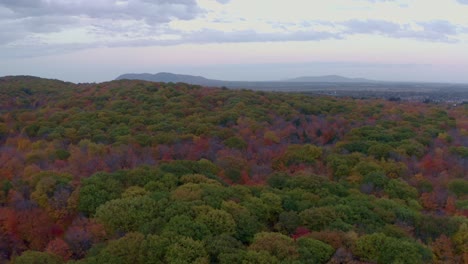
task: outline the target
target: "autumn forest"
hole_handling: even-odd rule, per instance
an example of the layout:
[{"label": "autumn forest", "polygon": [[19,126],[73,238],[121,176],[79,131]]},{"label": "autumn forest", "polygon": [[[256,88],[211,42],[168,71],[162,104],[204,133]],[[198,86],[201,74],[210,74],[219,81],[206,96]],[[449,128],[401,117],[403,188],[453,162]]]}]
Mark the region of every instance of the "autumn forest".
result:
[{"label": "autumn forest", "polygon": [[161,83],[132,80],[79,84],[26,76],[0,77],[0,263],[142,264],[157,263],[450,263],[468,263],[468,105],[350,98],[197,86],[181,83]]}]

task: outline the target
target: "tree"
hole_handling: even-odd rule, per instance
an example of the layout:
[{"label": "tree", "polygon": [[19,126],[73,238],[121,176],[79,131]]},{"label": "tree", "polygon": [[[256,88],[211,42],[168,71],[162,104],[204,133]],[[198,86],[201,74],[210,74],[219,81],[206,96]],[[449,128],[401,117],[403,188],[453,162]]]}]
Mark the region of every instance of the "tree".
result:
[{"label": "tree", "polygon": [[103,226],[95,221],[82,217],[77,217],[72,223],[65,232],[63,239],[67,244],[71,250],[73,259],[79,259],[84,257],[87,252],[93,245],[98,243],[106,238],[106,233]]},{"label": "tree", "polygon": [[188,237],[195,240],[202,240],[207,237],[208,237],[211,231],[203,222],[199,221],[195,221],[190,217],[186,215],[178,215],[171,218],[168,223],[164,226],[162,234],[167,237],[182,236]]},{"label": "tree", "polygon": [[241,150],[246,148],[247,147],[247,143],[240,137],[236,136],[233,136],[225,140],[224,143],[227,146],[231,148],[233,148]]},{"label": "tree", "polygon": [[278,221],[276,225],[275,224],[275,229],[276,229],[281,232],[285,232],[287,234],[292,234],[297,228],[300,224],[300,218],[297,213],[298,212],[292,211],[286,211],[288,212],[283,212],[279,214]]},{"label": "tree", "polygon": [[171,193],[171,197],[173,200],[184,201],[190,201],[201,200],[202,190],[199,184],[189,183],[188,183],[181,186],[180,186]]},{"label": "tree", "polygon": [[244,258],[241,263],[244,264],[277,264],[281,263],[277,258],[266,251],[258,251],[248,250]]},{"label": "tree", "polygon": [[59,256],[65,261],[66,261],[72,256],[72,252],[70,248],[66,242],[62,239],[61,238],[57,238],[51,241],[50,241],[45,250],[47,252],[54,255]]},{"label": "tree", "polygon": [[196,241],[191,238],[185,237],[180,237],[173,242],[168,248],[166,255],[166,260],[168,263],[179,264],[186,264],[190,263],[197,264],[209,264],[209,257],[202,241]]},{"label": "tree", "polygon": [[299,215],[301,219],[303,224],[312,230],[321,230],[323,229],[335,221],[340,218],[335,209],[331,207],[319,207],[317,208],[312,208],[302,211]]},{"label": "tree", "polygon": [[317,159],[321,157],[323,152],[321,148],[310,144],[303,145],[289,145],[285,153],[277,159],[274,163],[274,168],[280,168],[283,166],[290,166],[295,164],[299,164],[303,163],[308,164],[314,164]]},{"label": "tree", "polygon": [[150,235],[146,236],[146,260],[145,264],[154,264],[163,263],[167,249],[168,248],[170,244],[170,240],[164,237],[156,235]]},{"label": "tree", "polygon": [[302,237],[297,240],[298,246],[298,251],[300,256],[300,260],[304,263],[316,264],[317,263],[326,263],[331,257],[335,250],[329,245],[318,240],[306,237]]},{"label": "tree", "polygon": [[450,191],[451,191],[458,197],[468,196],[468,180],[460,179],[455,179],[450,182],[448,186]]},{"label": "tree", "polygon": [[[229,235],[223,234],[222,235],[211,237],[206,238],[205,242],[207,251],[211,257],[211,262],[221,262],[221,259],[227,260],[227,254],[239,254],[244,249],[244,245],[240,241]],[[222,258],[221,255],[226,255]]]},{"label": "tree", "polygon": [[459,228],[459,229],[453,236],[453,241],[455,245],[457,252],[466,256],[468,253],[468,225],[467,223],[463,223]]},{"label": "tree", "polygon": [[157,217],[159,212],[158,205],[156,201],[147,196],[138,196],[136,197],[111,200],[102,205],[97,208],[95,217],[111,230],[116,231],[121,231],[125,232],[138,231]]},{"label": "tree", "polygon": [[122,198],[126,199],[127,198],[133,198],[147,195],[149,193],[143,187],[137,186],[132,186],[128,188],[122,193]]},{"label": "tree", "polygon": [[[241,241],[245,243],[251,242],[255,234],[262,228],[262,224],[255,215],[252,214],[247,208],[232,201],[223,201],[221,208],[232,215],[236,223],[236,229],[234,237]],[[246,190],[241,188],[237,190],[239,193]]]},{"label": "tree", "polygon": [[216,235],[227,234],[234,234],[236,226],[236,224],[232,216],[228,213],[222,210],[211,210],[206,213],[203,213],[198,216],[196,220],[206,225],[212,234]]},{"label": "tree", "polygon": [[426,209],[429,210],[433,210],[437,209],[438,206],[436,201],[436,197],[434,193],[422,193],[420,198],[422,206]]},{"label": "tree", "polygon": [[376,143],[374,144],[373,144],[369,147],[368,152],[369,155],[373,155],[376,159],[380,160],[381,159],[388,159],[390,155],[390,153],[393,149],[391,146],[385,143]]},{"label": "tree", "polygon": [[418,193],[416,189],[407,183],[402,180],[397,179],[393,179],[388,182],[388,183],[384,189],[384,190],[390,197],[391,198],[397,198],[406,200],[415,199],[418,197]]},{"label": "tree", "polygon": [[62,233],[63,231],[59,226],[55,225],[51,218],[42,209],[36,208],[32,208],[34,209],[18,211],[15,213],[16,219],[13,221],[16,221],[16,229],[14,233],[27,244],[29,249],[35,250],[42,251],[49,242],[55,236]]},{"label": "tree", "polygon": [[119,198],[123,188],[121,183],[117,180],[113,179],[112,174],[102,173],[98,173],[84,180],[80,189],[79,202],[78,209],[82,212],[88,215],[93,215],[98,207],[103,204],[110,200]]},{"label": "tree", "polygon": [[256,252],[266,251],[279,260],[284,261],[288,259],[296,259],[298,255],[297,249],[295,243],[291,238],[286,236],[279,233],[264,232],[260,232],[255,235],[252,243],[249,248],[251,250],[258,251]]},{"label": "tree", "polygon": [[416,243],[405,240],[388,237],[381,233],[375,233],[370,235],[364,235],[357,240],[353,251],[355,255],[359,256],[362,260],[366,260],[381,263],[426,263],[431,260],[432,256],[429,250]]},{"label": "tree", "polygon": [[24,251],[20,256],[13,259],[13,263],[16,264],[61,264],[64,262],[58,256],[48,253],[44,252],[32,251]]},{"label": "tree", "polygon": [[438,238],[431,244],[432,250],[434,254],[436,260],[442,263],[455,263],[456,261],[454,257],[453,247],[453,243],[452,242],[447,236],[443,235],[442,235]]},{"label": "tree", "polygon": [[164,260],[164,254],[170,242],[166,239],[158,236],[152,235],[145,237],[144,234],[131,232],[126,234],[124,237],[110,242],[95,256],[88,258],[89,262],[93,263],[114,264],[151,264],[162,263]]}]

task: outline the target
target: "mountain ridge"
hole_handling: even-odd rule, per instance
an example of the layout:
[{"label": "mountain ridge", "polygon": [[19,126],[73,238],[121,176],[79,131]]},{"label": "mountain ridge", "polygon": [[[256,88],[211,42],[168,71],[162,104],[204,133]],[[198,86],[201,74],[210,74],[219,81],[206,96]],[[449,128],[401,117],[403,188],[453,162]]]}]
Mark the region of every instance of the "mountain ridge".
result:
[{"label": "mountain ridge", "polygon": [[[192,84],[205,85],[217,85],[221,86],[228,83],[241,82],[246,82],[244,81],[232,81],[209,79],[202,76],[198,76],[182,74],[177,74],[166,72],[160,72],[155,74],[145,73],[137,74],[139,73],[129,73],[123,74],[117,77],[116,80],[127,79],[133,79],[150,81],[159,82],[183,82]],[[259,81],[253,81],[253,83],[272,82],[292,82],[315,83],[368,83],[383,82],[381,81],[371,80],[363,78],[350,78],[338,75],[324,75],[322,76],[303,76],[295,78],[283,80]]]},{"label": "mountain ridge", "polygon": [[202,76],[198,76],[182,74],[177,74],[166,72],[160,72],[155,74],[145,73],[138,74],[136,73],[129,73],[118,76],[115,80],[129,79],[132,80],[141,80],[157,82],[182,82],[191,84],[204,85],[215,85],[220,82],[224,82],[226,81],[209,79]]}]

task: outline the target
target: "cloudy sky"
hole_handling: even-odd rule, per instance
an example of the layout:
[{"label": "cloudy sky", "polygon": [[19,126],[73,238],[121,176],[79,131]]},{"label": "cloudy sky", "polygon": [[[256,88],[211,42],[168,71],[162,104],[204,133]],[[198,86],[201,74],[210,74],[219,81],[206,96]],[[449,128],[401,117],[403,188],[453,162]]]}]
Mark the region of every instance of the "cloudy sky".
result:
[{"label": "cloudy sky", "polygon": [[313,76],[333,74],[382,80],[455,82],[468,82],[468,0],[0,0],[0,75],[31,75],[77,82],[94,82],[111,80],[123,73],[154,73],[164,71],[205,76],[210,78],[230,80],[277,80],[301,76]]}]

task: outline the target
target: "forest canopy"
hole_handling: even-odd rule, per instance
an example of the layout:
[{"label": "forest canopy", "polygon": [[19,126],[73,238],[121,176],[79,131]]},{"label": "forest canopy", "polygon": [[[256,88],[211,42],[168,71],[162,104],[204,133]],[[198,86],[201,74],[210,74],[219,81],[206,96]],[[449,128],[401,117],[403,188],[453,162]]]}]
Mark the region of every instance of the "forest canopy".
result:
[{"label": "forest canopy", "polygon": [[468,263],[468,243],[468,106],[368,99],[345,98],[205,87],[180,83],[159,83],[123,80],[94,84],[76,84],[32,77],[2,77],[0,85],[0,262],[25,263],[303,263]]}]

